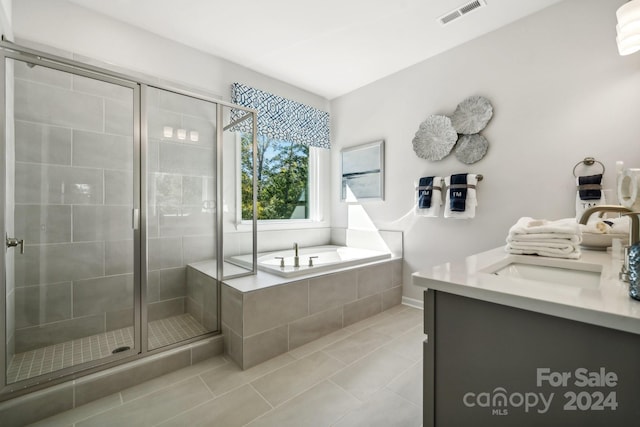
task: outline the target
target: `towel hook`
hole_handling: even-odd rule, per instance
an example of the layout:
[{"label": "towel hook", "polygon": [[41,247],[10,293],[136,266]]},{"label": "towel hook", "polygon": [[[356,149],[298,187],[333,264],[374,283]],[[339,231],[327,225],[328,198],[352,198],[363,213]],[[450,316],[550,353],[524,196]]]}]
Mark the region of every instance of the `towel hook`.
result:
[{"label": "towel hook", "polygon": [[573,173],[574,177],[577,177],[576,172],[577,167],[581,164],[583,164],[586,166],[591,166],[597,163],[602,167],[602,174],[604,175],[605,171],[605,167],[603,163],[597,160],[593,157],[585,157],[584,159],[576,164],[573,169]]}]

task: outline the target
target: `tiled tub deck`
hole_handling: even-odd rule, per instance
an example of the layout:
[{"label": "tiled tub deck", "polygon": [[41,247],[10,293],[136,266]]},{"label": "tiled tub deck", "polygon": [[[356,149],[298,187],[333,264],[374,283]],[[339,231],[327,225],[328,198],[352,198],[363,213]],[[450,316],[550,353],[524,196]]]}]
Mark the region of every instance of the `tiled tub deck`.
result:
[{"label": "tiled tub deck", "polygon": [[378,313],[399,304],[402,297],[402,259],[395,258],[354,267],[345,268],[336,272],[308,277],[287,279],[260,272],[255,276],[232,279],[222,284],[221,311],[225,353],[242,368],[246,369]]}]

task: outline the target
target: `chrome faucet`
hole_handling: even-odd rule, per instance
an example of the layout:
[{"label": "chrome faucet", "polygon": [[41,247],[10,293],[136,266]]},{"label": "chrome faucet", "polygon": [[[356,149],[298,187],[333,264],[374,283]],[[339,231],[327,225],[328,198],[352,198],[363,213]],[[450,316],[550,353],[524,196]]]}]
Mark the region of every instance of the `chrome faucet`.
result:
[{"label": "chrome faucet", "polygon": [[640,221],[638,217],[638,214],[623,206],[615,205],[600,205],[587,209],[580,218],[580,224],[587,224],[589,217],[597,212],[602,212],[603,215],[606,212],[617,212],[630,217],[629,245],[624,248],[623,264],[619,273],[619,279],[626,282],[629,282],[629,247],[639,242],[640,240]]},{"label": "chrome faucet", "polygon": [[299,247],[298,243],[294,243],[294,267],[300,267],[299,258]]}]

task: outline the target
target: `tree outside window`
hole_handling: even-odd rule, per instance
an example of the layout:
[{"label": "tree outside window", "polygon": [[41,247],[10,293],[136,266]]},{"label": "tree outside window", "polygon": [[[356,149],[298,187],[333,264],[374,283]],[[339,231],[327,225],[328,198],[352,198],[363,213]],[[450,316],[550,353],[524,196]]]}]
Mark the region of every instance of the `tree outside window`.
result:
[{"label": "tree outside window", "polygon": [[[258,135],[257,148],[257,215],[258,220],[308,219],[309,215],[308,189],[309,181],[309,146],[292,142],[278,140]],[[252,180],[253,176],[252,153],[252,139],[251,134],[246,133],[241,136],[242,212],[242,220],[252,220]]]}]

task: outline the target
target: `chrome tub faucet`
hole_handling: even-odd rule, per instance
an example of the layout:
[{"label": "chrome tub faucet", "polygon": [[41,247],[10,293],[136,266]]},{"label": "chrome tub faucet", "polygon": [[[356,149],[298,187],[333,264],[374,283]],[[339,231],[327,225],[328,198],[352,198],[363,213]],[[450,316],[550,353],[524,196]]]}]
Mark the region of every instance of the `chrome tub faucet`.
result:
[{"label": "chrome tub faucet", "polygon": [[299,247],[298,243],[294,243],[294,267],[300,267],[299,258]]}]

